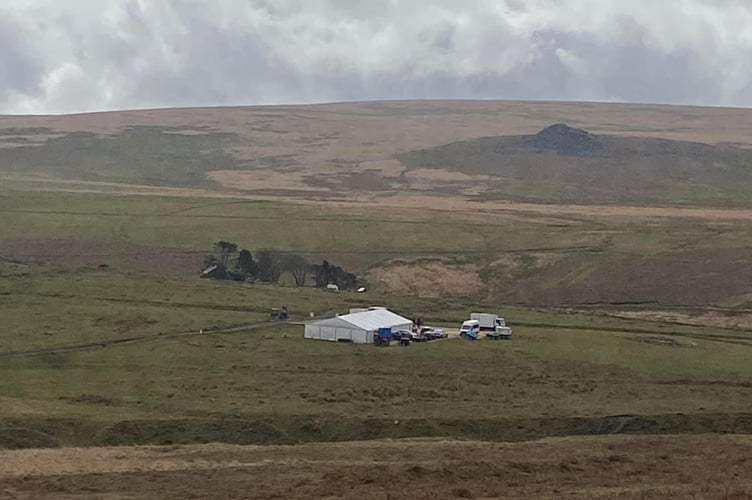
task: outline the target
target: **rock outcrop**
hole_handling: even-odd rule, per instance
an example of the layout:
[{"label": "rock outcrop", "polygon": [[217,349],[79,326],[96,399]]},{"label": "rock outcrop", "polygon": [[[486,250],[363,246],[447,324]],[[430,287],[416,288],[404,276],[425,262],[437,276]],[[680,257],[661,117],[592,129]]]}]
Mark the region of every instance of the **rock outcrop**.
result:
[{"label": "rock outcrop", "polygon": [[564,124],[554,124],[544,129],[536,135],[529,138],[526,142],[529,148],[542,151],[555,151],[562,155],[569,156],[592,156],[603,149],[603,144],[598,140],[596,136],[584,130],[570,127]]}]

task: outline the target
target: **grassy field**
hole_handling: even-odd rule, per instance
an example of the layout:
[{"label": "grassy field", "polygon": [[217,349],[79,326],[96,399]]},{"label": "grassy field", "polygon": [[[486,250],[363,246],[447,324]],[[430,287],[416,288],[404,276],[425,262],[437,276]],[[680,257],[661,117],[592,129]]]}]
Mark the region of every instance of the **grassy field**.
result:
[{"label": "grassy field", "polygon": [[[368,279],[371,289],[393,293],[442,296],[463,295],[477,302],[552,306],[601,303],[642,303],[660,306],[689,306],[748,307],[752,269],[745,264],[752,237],[748,221],[658,217],[639,220],[605,214],[588,218],[565,214],[510,213],[503,211],[398,210],[312,205],[238,199],[123,195],[0,189],[0,256],[34,262],[58,261],[70,266],[94,268],[103,264],[116,271],[195,277],[213,243],[221,239],[235,242],[242,248],[269,248],[301,254],[314,263],[326,259]],[[421,273],[421,264],[429,264],[429,269]],[[472,286],[455,286],[466,281]]]},{"label": "grassy field", "polygon": [[[701,322],[690,325],[653,315],[651,320],[616,317],[625,306],[567,301],[578,288],[595,302],[631,294],[648,303],[652,297],[696,298],[723,288],[717,302],[734,301],[733,308],[699,310],[691,301],[673,308],[687,316],[707,310],[744,315],[747,275],[736,263],[752,240],[747,225],[740,221],[695,223],[681,218],[650,219],[642,223],[618,217],[592,219],[501,213],[351,211],[344,215],[331,207],[262,201],[7,190],[0,191],[0,232],[6,260],[0,264],[0,305],[6,329],[0,340],[4,374],[0,386],[7,402],[0,411],[5,418],[31,417],[57,437],[61,431],[39,415],[90,422],[72,434],[91,437],[89,424],[104,432],[114,420],[192,416],[210,419],[234,416],[251,421],[283,417],[279,435],[301,440],[300,418],[337,414],[351,415],[353,422],[339,439],[360,438],[366,419],[416,419],[417,434],[452,434],[449,422],[485,417],[525,419],[523,435],[544,435],[560,424],[536,419],[600,418],[615,414],[658,415],[673,413],[728,415],[747,412],[749,369],[745,354],[752,340],[745,327]],[[328,293],[308,288],[245,285],[199,280],[199,265],[178,259],[182,252],[200,259],[219,238],[253,248],[270,247],[343,264],[368,277],[374,267],[406,274],[423,259],[447,266],[476,266],[465,278],[484,276],[480,291],[437,298],[400,293],[375,280],[366,294]],[[288,306],[294,321],[369,304],[387,305],[408,316],[453,328],[478,306],[503,311],[519,336],[511,343],[468,343],[449,341],[403,350],[301,342],[301,326],[265,325],[270,307]],[[679,431],[717,428],[703,420],[669,424]],[[728,252],[726,273],[709,278]],[[186,266],[175,276],[163,271],[177,263]],[[401,380],[434,382],[402,385]],[[18,356],[27,351],[42,351],[33,356]],[[329,427],[321,435],[336,438]],[[642,305],[648,313],[656,304]]]},{"label": "grassy field", "polygon": [[[478,199],[481,192],[463,187],[486,181],[487,172],[458,172],[425,164],[405,169],[394,156],[487,136],[530,134],[553,122],[564,121],[599,133],[749,147],[747,112],[631,106],[429,102],[294,108],[158,111],[48,118],[0,118],[0,320],[0,496],[23,498],[111,496],[230,497],[246,490],[259,497],[461,497],[750,498],[748,437],[752,432],[752,288],[750,211],[678,204],[744,205],[736,185],[669,183],[648,196],[657,206],[569,205]],[[476,309],[502,312],[515,331],[507,342],[447,340],[390,349],[303,340],[303,320],[376,304],[451,330]],[[253,250],[270,248],[340,265],[364,278],[365,294],[291,287],[286,276],[280,286],[200,280],[203,258],[219,239]],[[571,187],[509,175],[504,188],[547,202],[561,201]],[[288,306],[291,322],[270,321],[269,308]]]},{"label": "grassy field", "polygon": [[[449,340],[407,348],[342,345],[302,340],[302,325],[268,323],[268,307],[289,306],[293,320],[376,302],[451,329],[475,307],[470,302],[365,294],[332,293],[318,290],[216,283],[193,278],[158,278],[104,271],[70,271],[46,267],[9,266],[4,274],[0,306],[5,328],[0,348],[0,414],[6,447],[26,442],[16,434],[19,428],[48,435],[51,443],[74,445],[219,441],[286,442],[417,436],[465,436],[478,439],[527,439],[549,435],[596,434],[614,424],[611,415],[628,415],[628,426],[675,432],[747,431],[742,415],[751,414],[748,353],[752,338],[742,331],[539,309],[504,308],[516,332],[511,342]],[[243,432],[217,424],[229,418],[257,431]],[[406,422],[404,427],[389,425],[395,419]]]},{"label": "grassy field", "polygon": [[557,243],[563,248],[583,246],[593,243],[591,234],[578,234],[567,227],[547,227],[545,222],[517,219],[480,222],[476,223],[444,217],[442,213],[428,213],[418,218],[390,215],[351,215],[328,208],[316,208],[277,203],[239,200],[215,201],[169,197],[112,197],[94,194],[4,191],[0,193],[0,211],[8,215],[3,218],[2,234],[27,239],[72,239],[96,242],[131,243],[208,250],[219,237],[255,248],[274,248],[308,254],[349,253],[382,254],[386,255],[488,253],[505,250],[514,251],[546,247],[546,239]]}]

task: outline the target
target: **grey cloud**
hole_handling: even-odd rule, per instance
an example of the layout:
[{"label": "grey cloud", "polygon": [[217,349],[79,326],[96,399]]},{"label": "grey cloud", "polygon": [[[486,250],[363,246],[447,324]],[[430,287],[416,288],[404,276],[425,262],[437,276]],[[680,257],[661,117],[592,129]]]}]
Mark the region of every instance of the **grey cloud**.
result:
[{"label": "grey cloud", "polygon": [[748,107],[752,107],[752,81],[743,88],[738,91],[735,96],[735,102],[740,106]]},{"label": "grey cloud", "polygon": [[[93,1],[82,12],[59,12],[32,24],[0,19],[0,111],[60,112],[139,107],[323,102],[327,101],[426,98],[610,100],[675,103],[751,105],[752,73],[745,61],[752,37],[731,38],[724,34],[726,18],[700,19],[709,8],[718,17],[734,6],[736,17],[747,15],[752,23],[752,8],[742,1],[726,0],[720,8],[705,0],[675,0],[677,23],[692,22],[698,33],[659,24],[650,16],[649,1],[636,1],[618,11],[603,10],[575,25],[565,3],[546,0],[526,2],[481,0],[462,8],[454,1],[412,2],[406,11],[402,2],[353,0],[257,0],[251,1],[219,0],[211,4],[196,1],[142,2],[135,0],[104,0],[100,13]],[[721,61],[736,68],[733,81],[718,71]],[[21,6],[3,17],[27,18]],[[595,0],[579,0],[579,6],[603,6]],[[33,0],[39,7],[53,0]]]},{"label": "grey cloud", "polygon": [[0,105],[4,105],[15,93],[35,96],[40,94],[41,90],[40,85],[45,73],[45,67],[39,63],[33,48],[29,45],[22,29],[12,21],[0,18]]},{"label": "grey cloud", "polygon": [[428,30],[424,30],[421,34],[421,38],[426,41],[437,50],[443,53],[449,52],[454,49],[454,39],[456,31],[456,27],[451,23],[444,21],[432,29]]},{"label": "grey cloud", "polygon": [[[667,52],[652,47],[646,43],[643,29],[636,29],[633,37],[613,42],[600,43],[587,34],[554,32],[539,33],[539,36],[551,41],[546,56],[546,65],[556,69],[551,72],[567,83],[567,95],[573,98],[615,99],[633,102],[687,103],[718,102],[721,97],[719,88],[701,64],[699,54],[690,49],[683,49]],[[554,61],[556,49],[564,49],[585,63],[586,72],[578,73],[569,71]],[[547,74],[537,74],[538,78],[547,78]],[[557,79],[548,78],[551,84]]]},{"label": "grey cloud", "polygon": [[134,78],[124,84],[123,90],[130,100],[140,105],[152,106],[167,105],[191,105],[229,104],[247,101],[252,102],[262,100],[265,95],[275,95],[279,88],[285,88],[292,94],[298,92],[295,68],[270,56],[270,49],[267,43],[254,32],[229,32],[204,21],[201,16],[183,12],[176,14],[189,35],[175,40],[176,66],[171,68],[168,61],[163,61],[164,67],[157,69],[152,69],[136,74]]},{"label": "grey cloud", "polygon": [[[328,3],[334,11],[338,12],[347,17],[362,19],[376,20],[386,18],[389,12],[390,8],[395,2],[387,0],[382,1],[364,0],[329,0]],[[403,8],[410,9],[409,5],[403,3]]]}]

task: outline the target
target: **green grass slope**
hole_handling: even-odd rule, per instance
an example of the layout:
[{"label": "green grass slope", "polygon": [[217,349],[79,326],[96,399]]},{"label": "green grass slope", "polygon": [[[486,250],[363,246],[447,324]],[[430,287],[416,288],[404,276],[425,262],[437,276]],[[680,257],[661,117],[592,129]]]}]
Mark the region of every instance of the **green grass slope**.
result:
[{"label": "green grass slope", "polygon": [[[89,132],[56,133],[52,130],[43,128],[26,130],[10,129],[0,129],[0,171],[18,175],[40,175],[58,178],[168,186],[189,187],[207,185],[206,174],[213,170],[238,167],[239,162],[231,157],[225,149],[231,145],[232,134],[191,130],[187,132],[181,128],[161,127],[131,127],[114,134],[97,134]],[[30,141],[28,137],[41,139]]]},{"label": "green grass slope", "polygon": [[540,148],[530,144],[537,136],[504,136],[457,142],[438,147],[410,152],[398,156],[410,169],[425,168],[453,170],[468,174],[492,176],[491,188],[480,197],[487,199],[509,199],[550,203],[729,206],[750,206],[748,192],[752,184],[752,152],[728,146],[721,147],[698,143],[659,139],[606,135],[593,137],[597,149],[587,154],[565,154],[554,148]]},{"label": "green grass slope", "polygon": [[[321,312],[378,302],[409,315],[420,315],[432,323],[453,327],[475,306],[472,302],[423,300],[409,297],[328,293],[324,291],[214,283],[193,279],[165,279],[119,275],[111,272],[63,272],[44,268],[5,278],[0,310],[5,322],[0,341],[0,432],[15,447],[24,435],[38,444],[45,435],[50,443],[81,445],[218,441],[263,443],[442,435],[515,440],[552,435],[597,434],[618,428],[633,432],[752,432],[740,418],[751,412],[748,353],[752,339],[737,331],[504,307],[516,335],[510,342],[446,340],[434,343],[384,349],[304,340],[301,324],[264,324],[267,307],[287,304],[296,320],[306,318],[309,311]],[[160,332],[137,341],[109,345],[107,341]],[[238,330],[222,333],[217,328],[240,325]],[[672,341],[656,344],[655,337]]]},{"label": "green grass slope", "polygon": [[[467,269],[462,276],[430,276],[427,284],[414,289],[418,295],[429,295],[436,290],[472,297],[476,302],[539,305],[570,305],[600,303],[651,303],[657,305],[749,307],[752,266],[747,265],[752,232],[745,220],[701,221],[670,218],[635,221],[621,218],[585,219],[577,216],[493,215],[473,217],[442,210],[428,210],[420,214],[368,213],[358,209],[347,215],[334,208],[231,199],[208,199],[31,191],[0,189],[0,255],[26,262],[52,262],[74,268],[96,268],[103,264],[116,271],[165,276],[197,276],[204,257],[218,240],[229,240],[254,251],[265,247],[304,255],[313,263],[326,259],[369,279],[372,288],[403,293],[409,288],[393,287],[381,280],[379,270],[400,275],[423,262],[436,263],[446,269]],[[464,279],[474,279],[478,288],[455,286]]]}]

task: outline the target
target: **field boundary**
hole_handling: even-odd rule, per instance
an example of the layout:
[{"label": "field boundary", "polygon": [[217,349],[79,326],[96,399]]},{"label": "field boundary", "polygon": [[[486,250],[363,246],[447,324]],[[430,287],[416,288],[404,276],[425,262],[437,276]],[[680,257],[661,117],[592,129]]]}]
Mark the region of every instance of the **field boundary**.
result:
[{"label": "field boundary", "polygon": [[100,349],[117,345],[145,342],[163,339],[171,339],[190,336],[212,335],[221,334],[242,332],[279,324],[279,322],[265,322],[263,323],[247,324],[226,328],[188,331],[172,333],[160,333],[147,335],[133,336],[125,338],[113,339],[40,349],[17,351],[0,352],[0,359],[22,357],[30,357],[69,352],[73,352]]},{"label": "field boundary", "polygon": [[388,418],[357,418],[329,415],[297,415],[248,417],[220,415],[209,418],[143,419],[109,422],[64,418],[0,418],[0,449],[119,446],[146,445],[176,445],[210,443],[223,443],[245,445],[270,445],[330,442],[371,441],[386,439],[445,438],[494,442],[522,442],[557,437],[612,435],[677,435],[719,433],[745,435],[752,434],[752,413],[676,413],[649,415],[625,414],[618,415],[467,419],[425,419],[413,418],[396,421]]},{"label": "field boundary", "polygon": [[[647,335],[660,335],[674,337],[683,337],[696,339],[729,343],[739,345],[752,346],[752,336],[731,335],[719,334],[704,334],[689,332],[678,332],[657,330],[652,330],[641,328],[624,328],[603,326],[577,325],[560,325],[544,323],[537,323],[523,322],[515,321],[514,326],[538,328],[588,331],[618,333],[644,334]],[[745,330],[716,327],[715,329],[737,333]],[[693,325],[685,325],[681,323],[660,323],[665,324],[681,326],[695,326]]]}]

